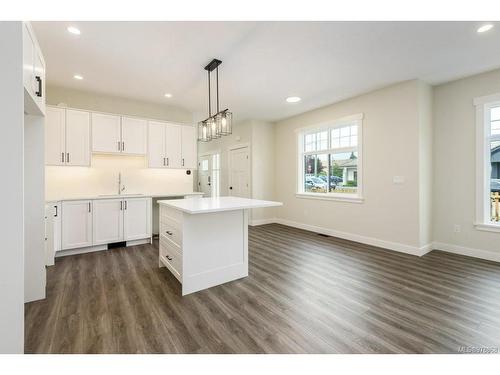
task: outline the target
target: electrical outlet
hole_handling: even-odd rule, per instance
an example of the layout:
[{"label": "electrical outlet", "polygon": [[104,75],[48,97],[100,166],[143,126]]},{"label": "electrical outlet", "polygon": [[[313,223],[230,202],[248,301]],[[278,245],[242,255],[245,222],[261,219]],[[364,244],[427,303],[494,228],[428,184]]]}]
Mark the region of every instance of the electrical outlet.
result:
[{"label": "electrical outlet", "polygon": [[456,233],[460,233],[461,231],[461,226],[459,224],[455,224],[454,227],[454,232]]}]

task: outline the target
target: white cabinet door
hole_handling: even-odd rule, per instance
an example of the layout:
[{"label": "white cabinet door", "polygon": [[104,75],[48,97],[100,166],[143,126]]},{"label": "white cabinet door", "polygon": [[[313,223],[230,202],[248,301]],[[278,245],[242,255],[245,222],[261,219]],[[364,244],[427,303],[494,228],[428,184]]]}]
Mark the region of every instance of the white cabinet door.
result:
[{"label": "white cabinet door", "polygon": [[77,166],[90,166],[90,116],[89,112],[66,109],[66,165]]},{"label": "white cabinet door", "polygon": [[130,154],[145,155],[147,147],[147,120],[126,117],[122,117],[121,127],[121,135],[122,147],[121,149],[123,153]]},{"label": "white cabinet door", "polygon": [[62,108],[55,108],[49,107],[46,112],[45,133],[45,161],[46,165],[64,165],[66,156],[65,151],[65,120],[66,110]]},{"label": "white cabinet door", "polygon": [[123,241],[123,215],[124,203],[122,199],[102,199],[102,200],[93,200],[93,244],[95,245],[111,243]]},{"label": "white cabinet door", "polygon": [[197,156],[197,152],[196,131],[195,127],[189,126],[182,126],[182,157],[181,164],[182,168],[191,169],[196,169]]},{"label": "white cabinet door", "polygon": [[150,168],[161,168],[166,166],[165,145],[165,124],[160,122],[150,121],[148,124],[148,162]]},{"label": "white cabinet door", "polygon": [[150,238],[152,234],[151,227],[151,216],[152,202],[151,198],[133,198],[124,200],[124,232],[125,240],[128,241],[138,239]]},{"label": "white cabinet door", "polygon": [[92,246],[92,214],[91,201],[87,200],[83,201],[66,201],[62,203],[62,210],[61,214],[62,222],[62,250]]},{"label": "white cabinet door", "polygon": [[34,86],[35,100],[37,104],[43,113],[45,113],[45,95],[46,97],[45,88],[45,64],[41,53],[36,47],[35,51],[34,66]]},{"label": "white cabinet door", "polygon": [[121,153],[121,125],[120,127],[121,120],[120,116],[96,113],[92,113],[92,152],[115,153]]},{"label": "white cabinet door", "polygon": [[182,131],[182,127],[178,125],[170,124],[165,124],[165,163],[167,167],[172,168],[182,168],[182,158],[181,153],[182,147],[181,143]]},{"label": "white cabinet door", "polygon": [[24,86],[31,96],[34,96],[34,90],[33,92],[34,82],[34,74],[35,52],[35,47],[30,33],[26,24],[24,24],[23,27],[23,76]]}]

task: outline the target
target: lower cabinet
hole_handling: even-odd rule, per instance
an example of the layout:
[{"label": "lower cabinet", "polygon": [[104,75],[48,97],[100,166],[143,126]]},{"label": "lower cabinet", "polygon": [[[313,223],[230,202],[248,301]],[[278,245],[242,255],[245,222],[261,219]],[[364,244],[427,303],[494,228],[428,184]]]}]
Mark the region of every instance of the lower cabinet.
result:
[{"label": "lower cabinet", "polygon": [[62,202],[61,222],[62,240],[62,249],[64,250],[92,246],[92,201],[88,200],[83,200],[79,201],[66,201]]},{"label": "lower cabinet", "polygon": [[[54,211],[54,245],[50,245],[55,251],[75,249],[102,245],[119,242],[148,239],[152,236],[152,199],[148,197],[140,198],[131,198],[64,201],[50,206]],[[58,241],[59,229],[61,242]]]}]

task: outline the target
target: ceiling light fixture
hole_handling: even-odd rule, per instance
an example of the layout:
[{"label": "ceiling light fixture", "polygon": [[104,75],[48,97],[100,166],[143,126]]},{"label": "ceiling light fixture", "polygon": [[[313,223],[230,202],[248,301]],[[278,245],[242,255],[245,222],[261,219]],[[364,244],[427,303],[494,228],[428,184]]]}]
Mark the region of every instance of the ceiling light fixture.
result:
[{"label": "ceiling light fixture", "polygon": [[71,26],[67,28],[67,31],[71,33],[76,35],[80,35],[81,33],[79,29],[73,26]]},{"label": "ceiling light fixture", "polygon": [[74,79],[79,80],[83,80],[83,77],[80,75],[74,75]]},{"label": "ceiling light fixture", "polygon": [[492,24],[486,24],[482,26],[477,29],[477,33],[483,33],[488,31],[492,29],[495,26]]},{"label": "ceiling light fixture", "polygon": [[[198,123],[198,141],[207,142],[213,139],[219,138],[223,136],[232,134],[232,113],[227,109],[220,111],[219,108],[219,79],[218,68],[222,61],[214,58],[204,69],[208,71],[208,118]],[[216,72],[216,113],[212,116],[211,107],[211,72],[215,70]]]},{"label": "ceiling light fixture", "polygon": [[172,96],[173,95],[169,93],[165,93],[164,96],[167,98],[171,98]]},{"label": "ceiling light fixture", "polygon": [[301,98],[296,96],[286,97],[286,102],[291,103],[296,103],[301,101]]}]

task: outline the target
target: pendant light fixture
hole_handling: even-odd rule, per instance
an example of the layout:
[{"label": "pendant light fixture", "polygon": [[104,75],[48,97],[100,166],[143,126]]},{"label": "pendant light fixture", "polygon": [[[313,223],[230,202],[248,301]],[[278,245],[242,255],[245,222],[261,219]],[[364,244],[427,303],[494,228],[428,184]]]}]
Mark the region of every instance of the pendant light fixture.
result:
[{"label": "pendant light fixture", "polygon": [[[207,142],[213,139],[232,134],[232,113],[227,109],[220,111],[219,106],[219,79],[218,68],[222,61],[214,58],[204,69],[208,71],[208,118],[198,123],[198,141]],[[212,116],[211,105],[211,73],[215,70],[216,77],[216,113]]]}]

